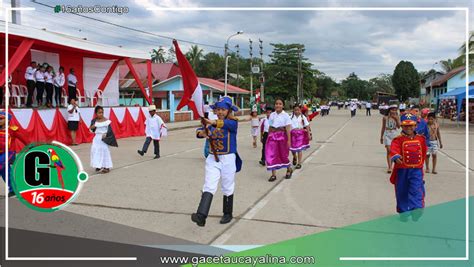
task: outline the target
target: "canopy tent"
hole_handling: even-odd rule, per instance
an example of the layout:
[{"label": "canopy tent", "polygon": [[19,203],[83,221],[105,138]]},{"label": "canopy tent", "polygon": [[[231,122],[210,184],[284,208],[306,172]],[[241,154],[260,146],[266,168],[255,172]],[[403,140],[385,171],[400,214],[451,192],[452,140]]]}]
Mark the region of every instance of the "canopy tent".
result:
[{"label": "canopy tent", "polygon": [[[456,106],[457,114],[460,114],[462,104],[462,100],[466,98],[466,87],[459,87],[445,93],[439,96],[439,99],[455,99],[456,101]],[[469,86],[469,91],[467,92],[470,99],[474,98],[474,86]],[[459,117],[458,115],[458,119],[459,121]]]},{"label": "canopy tent", "polygon": [[[78,82],[78,89],[82,95],[97,96],[99,89],[114,104],[114,99],[118,100],[118,70],[117,66],[123,64],[127,65],[146,99],[151,104],[151,98],[133,67],[134,62],[146,62],[151,65],[150,57],[147,52],[130,50],[115,46],[96,43],[84,39],[32,27],[13,24],[9,24],[8,50],[10,51],[8,60],[9,66],[9,71],[8,75],[12,75],[12,84],[24,84],[24,72],[30,61],[47,62],[57,69],[59,65],[64,67],[66,76],[71,68],[75,69]],[[5,40],[4,23],[0,23],[0,49],[5,50]],[[0,87],[5,83],[5,69],[2,69],[0,75]],[[0,64],[5,65],[5,54],[0,54]],[[151,70],[148,74],[151,80]]]}]

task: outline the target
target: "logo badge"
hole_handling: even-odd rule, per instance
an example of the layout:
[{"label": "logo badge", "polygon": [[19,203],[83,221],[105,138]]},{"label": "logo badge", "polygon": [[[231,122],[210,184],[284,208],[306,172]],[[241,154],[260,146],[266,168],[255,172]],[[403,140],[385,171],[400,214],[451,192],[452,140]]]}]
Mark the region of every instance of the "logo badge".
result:
[{"label": "logo badge", "polygon": [[88,175],[83,169],[82,163],[79,158],[72,149],[61,143],[54,141],[50,144],[32,144],[25,147],[17,156],[12,169],[12,187],[18,198],[25,205],[35,210],[43,212],[50,212],[58,210],[70,203],[78,194],[84,183],[88,180]]}]

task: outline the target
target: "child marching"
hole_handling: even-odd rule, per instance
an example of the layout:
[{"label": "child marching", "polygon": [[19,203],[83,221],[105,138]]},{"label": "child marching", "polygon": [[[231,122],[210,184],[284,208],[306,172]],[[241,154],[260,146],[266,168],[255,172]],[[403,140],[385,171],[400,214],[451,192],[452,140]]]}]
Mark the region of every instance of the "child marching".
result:
[{"label": "child marching", "polygon": [[270,124],[269,126],[269,120],[268,120],[271,114],[275,110],[271,107],[267,106],[265,110],[265,114],[266,116],[260,120],[260,138],[262,145],[261,160],[259,161],[260,165],[265,166],[265,149],[269,131]]},{"label": "child marching", "polygon": [[252,111],[250,115],[251,117],[250,124],[251,122],[251,134],[253,142],[253,147],[256,148],[257,146],[257,141],[259,126],[259,119],[256,111]]},{"label": "child marching", "polygon": [[436,116],[434,112],[427,114],[428,123],[429,135],[429,142],[427,158],[426,163],[426,172],[429,174],[430,170],[429,166],[430,156],[432,156],[432,172],[433,174],[437,174],[436,168],[437,162],[437,153],[438,149],[442,149],[443,147],[439,126],[438,122],[436,120]]},{"label": "child marching", "polygon": [[160,159],[160,149],[159,142],[162,136],[166,134],[166,125],[158,114],[156,114],[156,106],[151,104],[148,108],[150,117],[146,119],[145,124],[145,129],[146,139],[141,150],[136,151],[142,156],[146,153],[151,142],[153,139],[154,151],[154,155],[155,155],[154,159]]},{"label": "child marching", "polygon": [[301,112],[301,107],[299,104],[295,104],[293,108],[293,113],[291,117],[291,144],[290,149],[293,155],[293,165],[295,165],[295,169],[300,169],[302,160],[302,152],[310,147],[311,133],[308,120]]},{"label": "child marching", "polygon": [[[397,212],[400,213],[400,219],[405,222],[411,214],[412,220],[416,221],[421,217],[424,206],[425,189],[424,185],[423,172],[424,163],[427,151],[426,140],[424,136],[417,134],[415,130],[417,123],[416,116],[408,113],[401,117],[402,134],[392,140],[390,152],[391,160],[395,163],[393,172],[390,178],[391,183],[395,185],[395,191],[397,207]],[[409,211],[414,211],[411,213],[405,213]]]},{"label": "child marching", "polygon": [[113,166],[112,161],[111,154],[108,145],[118,147],[116,139],[111,126],[111,121],[104,117],[104,109],[100,106],[96,106],[94,110],[95,118],[91,121],[90,130],[91,132],[95,133],[92,143],[91,150],[91,167],[95,168],[96,172],[103,173],[108,173]]},{"label": "child marching", "polygon": [[286,179],[290,179],[293,171],[289,159],[289,150],[291,143],[291,138],[290,134],[291,130],[291,120],[289,115],[283,110],[284,106],[284,101],[278,97],[275,101],[275,111],[269,117],[269,133],[265,149],[265,154],[267,170],[272,172],[271,176],[268,181],[272,182],[276,180],[276,170],[283,168],[287,169],[285,177]]},{"label": "child marching", "polygon": [[219,180],[221,180],[221,186],[223,194],[223,215],[220,221],[221,224],[229,223],[232,219],[235,181],[235,174],[241,170],[242,162],[237,151],[237,133],[238,123],[237,119],[232,116],[231,111],[237,111],[237,107],[232,104],[232,99],[228,97],[224,97],[218,102],[211,107],[216,110],[218,120],[202,119],[206,126],[197,130],[197,138],[209,138],[210,142],[210,153],[206,160],[205,171],[205,180],[199,205],[196,213],[191,214],[191,220],[201,227],[205,225],[214,194],[216,193]]}]

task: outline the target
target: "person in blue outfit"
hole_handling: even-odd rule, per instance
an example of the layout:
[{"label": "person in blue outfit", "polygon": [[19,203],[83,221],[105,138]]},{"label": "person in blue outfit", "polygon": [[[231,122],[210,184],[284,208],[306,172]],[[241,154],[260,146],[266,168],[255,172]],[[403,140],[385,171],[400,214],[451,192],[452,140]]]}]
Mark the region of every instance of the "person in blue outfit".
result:
[{"label": "person in blue outfit", "polygon": [[429,129],[427,123],[420,115],[420,107],[417,105],[415,105],[411,107],[410,112],[412,115],[416,116],[416,125],[415,132],[420,135],[423,135],[427,141],[426,144],[427,148],[428,147],[430,146],[429,142],[430,138]]},{"label": "person in blue outfit", "polygon": [[242,162],[237,152],[237,138],[238,121],[231,113],[238,110],[232,103],[232,99],[228,97],[224,97],[210,107],[216,111],[217,119],[213,120],[202,118],[204,127],[198,129],[196,132],[198,138],[209,138],[210,153],[206,159],[205,172],[205,180],[199,205],[196,213],[191,214],[191,220],[201,227],[205,225],[214,194],[216,193],[219,180],[221,180],[221,187],[223,194],[223,215],[220,221],[221,224],[229,223],[232,219],[233,205],[235,182],[235,174],[241,170]]}]

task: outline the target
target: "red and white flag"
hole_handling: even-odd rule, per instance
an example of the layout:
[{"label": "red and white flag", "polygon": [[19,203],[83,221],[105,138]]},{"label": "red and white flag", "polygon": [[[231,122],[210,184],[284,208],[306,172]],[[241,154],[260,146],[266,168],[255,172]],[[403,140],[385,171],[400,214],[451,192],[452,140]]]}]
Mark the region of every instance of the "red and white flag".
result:
[{"label": "red and white flag", "polygon": [[203,95],[202,90],[197,77],[190,64],[186,58],[182,53],[176,40],[172,40],[175,48],[176,56],[181,73],[183,83],[183,87],[184,93],[182,98],[180,102],[177,107],[177,111],[178,110],[187,105],[189,109],[193,111],[194,119],[197,119],[204,116],[203,105]]}]

